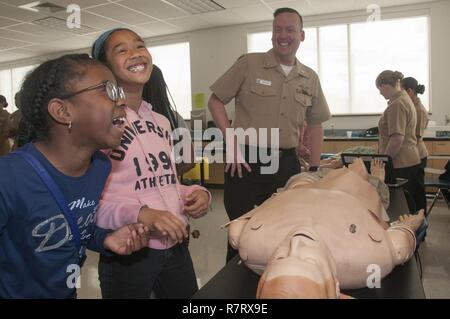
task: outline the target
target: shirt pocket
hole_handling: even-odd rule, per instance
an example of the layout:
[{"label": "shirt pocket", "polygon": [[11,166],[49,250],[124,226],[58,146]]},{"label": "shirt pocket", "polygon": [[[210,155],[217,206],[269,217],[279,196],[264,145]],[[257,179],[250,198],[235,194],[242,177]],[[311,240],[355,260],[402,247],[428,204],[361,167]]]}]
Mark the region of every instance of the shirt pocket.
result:
[{"label": "shirt pocket", "polygon": [[278,105],[277,104],[277,93],[273,87],[267,86],[258,85],[254,85],[250,87],[251,95],[250,93],[251,103],[248,105],[251,109],[252,113],[259,114],[269,114],[275,110],[274,106]]},{"label": "shirt pocket", "polygon": [[306,108],[312,106],[312,96],[306,94],[300,93],[296,93],[295,96],[295,100],[304,108]]}]

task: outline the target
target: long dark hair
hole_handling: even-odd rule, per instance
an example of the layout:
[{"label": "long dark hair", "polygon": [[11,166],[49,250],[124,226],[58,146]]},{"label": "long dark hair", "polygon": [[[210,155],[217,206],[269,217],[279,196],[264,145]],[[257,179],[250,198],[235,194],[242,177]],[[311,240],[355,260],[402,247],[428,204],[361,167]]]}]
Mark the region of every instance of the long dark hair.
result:
[{"label": "long dark hair", "polygon": [[176,111],[173,107],[169,100],[170,91],[169,91],[161,70],[157,65],[153,65],[153,69],[149,80],[144,86],[142,96],[143,100],[144,100],[152,105],[154,111],[160,114],[165,116],[169,120],[172,130],[179,127],[178,118],[176,115]]},{"label": "long dark hair", "polygon": [[20,95],[22,118],[19,127],[17,143],[19,147],[34,140],[43,140],[48,139],[52,120],[48,114],[47,106],[50,100],[64,95],[70,93],[73,81],[79,80],[85,75],[88,65],[101,64],[100,62],[90,58],[87,54],[71,54],[62,56],[62,57],[44,62],[26,76],[20,91]]}]

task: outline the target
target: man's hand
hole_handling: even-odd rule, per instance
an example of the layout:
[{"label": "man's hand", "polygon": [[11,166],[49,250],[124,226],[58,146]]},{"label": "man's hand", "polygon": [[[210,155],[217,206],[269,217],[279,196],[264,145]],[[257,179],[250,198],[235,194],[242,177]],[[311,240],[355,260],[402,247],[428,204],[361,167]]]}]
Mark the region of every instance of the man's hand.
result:
[{"label": "man's hand", "polygon": [[103,244],[104,248],[113,252],[120,255],[128,255],[143,248],[147,246],[150,236],[149,232],[149,228],[139,223],[135,223],[124,226],[108,234],[105,239]]},{"label": "man's hand", "polygon": [[198,218],[204,216],[208,211],[209,197],[207,192],[203,190],[196,190],[187,196],[186,199],[187,203],[184,207],[184,212],[191,217]]},{"label": "man's hand", "polygon": [[188,238],[188,233],[186,227],[182,221],[171,213],[167,211],[152,209],[146,206],[141,208],[138,217],[138,222],[142,223],[147,226],[148,226],[151,232],[155,232],[160,235],[166,236],[168,235],[171,239],[180,243],[185,239]]},{"label": "man's hand", "polygon": [[251,172],[251,169],[249,165],[245,160],[241,152],[235,136],[230,137],[229,139],[227,135],[226,154],[226,161],[227,163],[225,168],[225,172],[228,172],[230,170],[231,177],[234,177],[236,172],[240,179],[242,177],[242,166],[249,172]]}]

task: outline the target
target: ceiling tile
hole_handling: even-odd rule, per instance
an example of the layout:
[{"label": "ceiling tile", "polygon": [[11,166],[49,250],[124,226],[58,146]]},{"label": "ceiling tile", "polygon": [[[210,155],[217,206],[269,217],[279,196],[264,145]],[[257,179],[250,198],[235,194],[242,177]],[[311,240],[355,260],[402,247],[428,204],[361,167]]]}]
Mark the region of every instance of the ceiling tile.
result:
[{"label": "ceiling tile", "polygon": [[90,39],[85,37],[77,36],[71,36],[65,41],[52,41],[45,44],[48,47],[53,49],[53,51],[75,50],[82,48],[90,48],[94,42]]},{"label": "ceiling tile", "polygon": [[[100,4],[111,3],[107,0],[47,0],[41,2],[48,2],[56,4],[60,6],[67,6],[70,4],[76,4],[80,6],[81,8],[94,6]],[[0,3],[4,3],[18,7],[18,6],[34,2],[37,0],[0,0]]]},{"label": "ceiling tile", "polygon": [[3,3],[11,5],[18,6],[29,3],[34,2],[34,0],[1,0],[0,3]]},{"label": "ceiling tile", "polygon": [[264,21],[271,20],[273,16],[273,11],[271,10],[267,7],[261,4],[257,5],[255,5],[245,6],[240,8],[230,9],[230,13],[231,12],[237,15],[242,18],[243,23],[247,23],[260,21]]},{"label": "ceiling tile", "polygon": [[[81,25],[87,26],[93,28],[100,30],[105,30],[116,27],[125,25],[121,22],[113,20],[94,14],[82,10],[80,18],[81,18]],[[61,18],[65,19],[68,17],[67,13],[57,13],[59,14],[55,14],[55,16]]]},{"label": "ceiling tile", "polygon": [[178,27],[166,24],[167,23],[159,22],[151,22],[153,23],[144,24],[137,26],[136,25],[133,29],[143,38],[144,38],[162,35],[174,33],[178,33],[182,32],[182,29]]},{"label": "ceiling tile", "polygon": [[125,1],[119,1],[120,5],[121,4],[149,15],[158,19],[164,19],[188,16],[189,14],[182,10],[178,9],[171,5],[165,3],[160,0],[123,0]]},{"label": "ceiling tile", "polygon": [[147,16],[139,13],[134,10],[129,10],[128,8],[114,4],[109,4],[107,5],[103,5],[94,7],[90,9],[87,9],[87,11],[93,13],[119,21],[128,24],[133,24],[131,25],[155,21]]},{"label": "ceiling tile", "polygon": [[251,5],[256,5],[261,4],[261,1],[259,0],[215,0],[216,3],[227,9],[233,8],[246,6]]},{"label": "ceiling tile", "polygon": [[[308,0],[293,0],[285,1],[287,0],[269,1],[265,0],[268,4],[274,11],[279,8],[288,7],[292,8],[296,10],[303,16],[311,15],[320,13],[318,9],[314,5],[314,1]],[[346,2],[354,0],[341,0],[341,2],[331,1],[326,1],[331,5],[339,3],[340,7],[344,7]],[[313,5],[311,6],[311,2]]]},{"label": "ceiling tile", "polygon": [[210,13],[201,14],[201,18],[206,21],[216,26],[228,25],[235,24],[239,24],[243,23],[241,17],[237,16],[233,10],[224,10],[226,11],[208,12]]},{"label": "ceiling tile", "polygon": [[8,38],[4,38],[0,37],[0,52],[4,50],[7,50],[13,48],[18,48],[26,46],[32,45],[32,43],[23,41],[16,40]]},{"label": "ceiling tile", "polygon": [[13,50],[0,52],[0,63],[5,62],[18,60],[28,58],[35,56],[35,53],[21,49],[17,49]]},{"label": "ceiling tile", "polygon": [[12,39],[16,39],[16,40],[28,42],[35,43],[36,39],[36,35],[22,32],[15,31],[10,29],[0,29],[0,37]]},{"label": "ceiling tile", "polygon": [[[15,5],[8,5],[2,4],[0,1],[0,16],[12,18],[16,20],[23,21],[27,22],[33,20],[42,18],[47,14],[43,14],[36,12],[34,12],[16,7]],[[29,2],[31,1],[26,1]]]},{"label": "ceiling tile", "polygon": [[193,18],[189,16],[189,17],[176,18],[172,19],[167,19],[166,21],[177,26],[181,27],[187,31],[188,30],[202,29],[204,28],[213,27],[215,26],[206,21],[201,19],[201,17],[194,19]]},{"label": "ceiling tile", "polygon": [[55,3],[62,6],[67,6],[71,4],[75,4],[79,6],[83,9],[99,5],[112,3],[107,0],[47,0],[47,1]]},{"label": "ceiling tile", "polygon": [[[29,23],[24,23],[16,26],[8,27],[7,29],[26,33],[41,37],[45,39],[44,43],[55,39],[59,39],[66,38],[71,33],[65,31],[57,30]],[[43,39],[36,39],[36,41],[42,42]]]},{"label": "ceiling tile", "polygon": [[20,23],[21,22],[15,21],[17,20],[12,20],[5,17],[0,16],[0,27],[5,27],[13,25]]}]

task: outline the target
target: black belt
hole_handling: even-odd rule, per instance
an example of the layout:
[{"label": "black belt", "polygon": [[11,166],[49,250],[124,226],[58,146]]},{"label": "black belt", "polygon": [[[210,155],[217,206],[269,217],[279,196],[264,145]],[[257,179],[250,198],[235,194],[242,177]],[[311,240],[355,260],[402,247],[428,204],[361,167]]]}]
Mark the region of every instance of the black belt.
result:
[{"label": "black belt", "polygon": [[245,145],[246,155],[247,157],[250,149],[256,149],[258,153],[256,154],[260,154],[260,152],[263,154],[274,155],[278,154],[278,157],[296,156],[297,155],[296,150],[296,148],[287,148],[273,149],[261,148],[254,146]]}]

